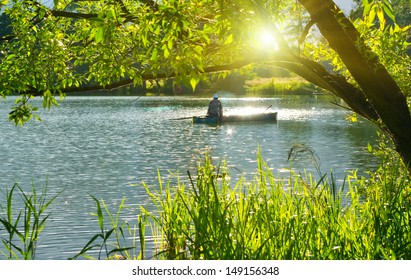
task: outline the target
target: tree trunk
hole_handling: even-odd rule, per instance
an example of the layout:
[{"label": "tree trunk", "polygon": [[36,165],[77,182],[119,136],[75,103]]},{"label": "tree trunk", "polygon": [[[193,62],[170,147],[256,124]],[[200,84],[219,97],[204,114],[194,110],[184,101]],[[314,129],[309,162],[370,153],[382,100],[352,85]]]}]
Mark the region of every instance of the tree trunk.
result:
[{"label": "tree trunk", "polygon": [[[371,108],[375,111],[374,117],[378,116],[383,125],[383,129],[389,133],[395,144],[397,150],[410,171],[411,171],[411,121],[410,112],[404,95],[394,80],[383,65],[379,61],[377,57],[362,40],[359,33],[349,20],[335,4],[332,0],[299,0],[309,13],[312,19],[316,24],[324,38],[327,40],[331,48],[335,50],[346,66],[349,71],[360,87],[364,96],[361,100],[366,100]],[[355,103],[357,93],[350,91],[342,92],[341,98],[349,104]],[[351,106],[354,111],[358,111],[355,106]],[[359,113],[363,115],[361,111]]]}]

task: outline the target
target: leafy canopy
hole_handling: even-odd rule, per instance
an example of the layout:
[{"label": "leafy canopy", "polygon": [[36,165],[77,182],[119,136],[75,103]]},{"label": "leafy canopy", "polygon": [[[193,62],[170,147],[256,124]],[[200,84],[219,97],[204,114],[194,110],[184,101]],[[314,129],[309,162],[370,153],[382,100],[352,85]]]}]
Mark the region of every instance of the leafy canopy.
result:
[{"label": "leafy canopy", "polygon": [[[9,117],[18,124],[31,118],[32,107],[28,105],[30,98],[42,95],[45,108],[57,104],[54,96],[63,96],[65,92],[109,89],[123,85],[138,84],[147,79],[175,77],[179,79],[186,79],[194,88],[202,77],[198,74],[215,70],[205,68],[231,64],[255,54],[250,49],[255,30],[260,24],[252,9],[248,8],[252,1],[216,1],[206,0],[184,1],[179,0],[151,1],[118,0],[88,1],[54,0],[54,7],[49,7],[41,2],[33,0],[2,0],[2,19],[9,22],[2,31],[7,33],[0,38],[0,67],[2,74],[0,78],[0,95],[4,96],[16,93],[22,95]],[[270,4],[275,16],[282,4]]]}]

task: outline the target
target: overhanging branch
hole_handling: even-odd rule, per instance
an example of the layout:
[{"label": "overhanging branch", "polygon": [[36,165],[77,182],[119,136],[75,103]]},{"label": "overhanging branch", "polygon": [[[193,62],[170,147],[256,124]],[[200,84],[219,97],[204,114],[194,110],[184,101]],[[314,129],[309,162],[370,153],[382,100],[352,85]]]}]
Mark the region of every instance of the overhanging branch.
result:
[{"label": "overhanging branch", "polygon": [[63,11],[57,10],[51,10],[50,12],[52,16],[57,17],[63,17],[77,19],[93,19],[98,18],[98,15],[96,14],[86,14],[70,12]]},{"label": "overhanging branch", "polygon": [[[59,92],[66,93],[71,93],[103,91],[109,91],[123,87],[133,85],[135,79],[128,78],[111,83],[107,85],[96,85],[64,88]],[[259,58],[251,59],[239,61],[231,64],[210,66],[204,68],[203,74],[211,73],[215,73],[232,70],[239,69],[247,65],[259,62],[264,61],[265,58],[261,57]],[[169,79],[174,78],[182,73],[172,72],[174,73],[170,73],[144,74],[137,78],[139,79],[144,80]],[[20,92],[20,94],[26,94],[34,96],[43,96],[43,91],[30,90],[25,92]],[[186,75],[190,75],[187,72]]]}]

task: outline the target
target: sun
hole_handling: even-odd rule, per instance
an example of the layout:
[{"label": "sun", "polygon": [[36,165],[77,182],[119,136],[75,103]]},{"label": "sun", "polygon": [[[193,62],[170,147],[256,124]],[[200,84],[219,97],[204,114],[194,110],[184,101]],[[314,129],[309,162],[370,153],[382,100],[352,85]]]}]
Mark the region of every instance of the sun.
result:
[{"label": "sun", "polygon": [[260,31],[257,38],[261,47],[267,50],[279,50],[278,45],[274,34],[268,30],[266,29],[264,29]]},{"label": "sun", "polygon": [[271,45],[271,44],[275,43],[275,39],[273,34],[270,32],[266,30],[262,30],[260,34],[260,39],[263,44]]}]

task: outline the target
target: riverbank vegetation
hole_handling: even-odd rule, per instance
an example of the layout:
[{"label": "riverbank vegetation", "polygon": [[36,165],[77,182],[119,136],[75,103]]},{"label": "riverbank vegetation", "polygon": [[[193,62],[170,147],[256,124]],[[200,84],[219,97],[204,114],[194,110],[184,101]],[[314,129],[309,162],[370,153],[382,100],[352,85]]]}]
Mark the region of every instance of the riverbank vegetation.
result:
[{"label": "riverbank vegetation", "polygon": [[241,180],[232,184],[224,175],[224,166],[215,166],[208,157],[199,167],[196,176],[190,177],[192,183],[186,184],[181,182],[176,186],[166,185],[158,191],[147,188],[159,212],[155,213],[144,212],[160,230],[161,243],[156,258],[175,259],[297,259],[409,259],[411,246],[410,193],[409,176],[398,159],[394,161],[390,152],[377,148],[375,152],[379,154],[384,165],[374,173],[370,173],[368,177],[359,177],[354,170],[342,185],[337,185],[331,174],[323,176],[317,183],[311,175],[292,174],[287,178],[277,177],[271,172],[259,154],[257,174],[251,182]]},{"label": "riverbank vegetation", "polygon": [[[332,172],[314,175],[293,169],[290,161],[290,174],[282,178],[274,173],[265,163],[261,154],[257,154],[256,172],[251,179],[241,178],[237,181],[231,181],[230,171],[224,161],[207,155],[200,161],[196,172],[189,172],[185,175],[176,175],[164,182],[160,173],[157,186],[143,185],[150,198],[149,204],[156,207],[135,209],[136,217],[135,221],[123,221],[121,213],[128,203],[134,203],[124,198],[117,209],[110,209],[104,201],[91,196],[96,206],[96,222],[101,230],[90,236],[90,241],[70,259],[206,259],[210,260],[229,259],[271,259],[302,260],[306,259],[323,260],[335,259],[342,260],[365,259],[411,259],[411,200],[410,175],[396,152],[391,149],[393,144],[383,136],[377,146],[367,149],[381,160],[379,167],[360,177],[355,170],[349,173],[343,183],[334,179]],[[35,259],[36,244],[49,216],[47,209],[54,200],[55,196],[47,200],[46,188],[38,196],[34,187],[29,196],[16,185],[6,192],[6,202],[1,201],[0,225],[2,244],[0,251],[6,259]],[[25,209],[17,212],[13,208],[13,200],[16,195],[24,200]]]},{"label": "riverbank vegetation", "polygon": [[[343,183],[338,186],[331,173],[323,175],[317,182],[311,174],[290,173],[286,178],[278,177],[266,165],[261,154],[257,156],[257,167],[255,175],[249,182],[243,178],[234,183],[230,181],[229,173],[224,162],[213,163],[211,157],[207,156],[198,167],[197,173],[178,177],[178,183],[163,182],[159,173],[159,186],[145,186],[152,202],[157,207],[155,212],[142,208],[134,231],[129,225],[119,226],[118,222],[110,223],[114,226],[105,231],[123,235],[127,229],[134,238],[134,245],[139,244],[139,250],[131,250],[116,237],[106,258],[132,258],[169,259],[205,259],[209,260],[230,259],[248,260],[257,259],[315,260],[394,259],[411,259],[411,199],[410,176],[396,153],[390,150],[384,137],[377,147],[369,147],[369,151],[380,157],[381,165],[375,172],[371,172],[366,176],[358,176],[356,171],[351,172]],[[110,242],[102,237],[107,234],[100,234],[102,242],[94,245],[101,249]],[[147,250],[147,232],[153,235],[154,244]],[[94,237],[81,253],[84,254],[93,247]],[[104,217],[97,201],[97,206],[100,226]],[[113,221],[113,215],[108,213],[109,221]]]},{"label": "riverbank vegetation", "polygon": [[324,93],[324,91],[321,91],[318,87],[297,76],[293,77],[282,77],[260,78],[245,81],[245,91],[248,95],[269,96],[293,94],[313,94]]},{"label": "riverbank vegetation", "polygon": [[[117,95],[136,95],[134,94],[155,96],[162,95],[182,95],[209,96],[216,92],[225,91],[230,92],[230,96],[234,95],[243,96],[270,96],[294,94],[308,94],[327,93],[318,87],[298,76],[288,71],[276,68],[268,67],[256,67],[245,70],[228,72],[224,77],[217,77],[210,75],[206,82],[200,82],[195,89],[188,86],[183,83],[177,84],[171,80],[167,81],[145,82],[143,87],[135,87],[125,88],[112,92]],[[108,93],[99,93],[103,95]]]}]

